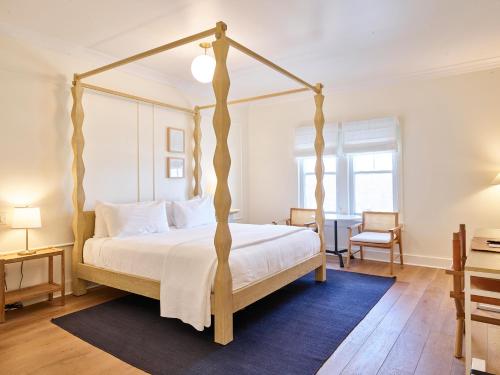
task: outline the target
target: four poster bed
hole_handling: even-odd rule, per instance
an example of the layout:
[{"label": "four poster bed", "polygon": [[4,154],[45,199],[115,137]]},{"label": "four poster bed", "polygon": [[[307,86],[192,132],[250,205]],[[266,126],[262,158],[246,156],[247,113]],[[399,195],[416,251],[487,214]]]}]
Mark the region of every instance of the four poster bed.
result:
[{"label": "four poster bed", "polygon": [[[73,293],[78,296],[86,293],[86,281],[94,282],[152,298],[160,299],[160,282],[154,279],[100,267],[84,262],[84,243],[93,237],[95,225],[95,211],[84,211],[85,194],[83,187],[84,170],[83,151],[84,146],[82,97],[84,88],[176,110],[185,112],[193,117],[194,123],[194,172],[194,196],[202,195],[201,180],[201,131],[200,126],[201,118],[200,111],[207,108],[214,108],[213,125],[216,136],[216,147],[213,161],[217,182],[214,200],[216,223],[215,234],[211,248],[215,247],[216,257],[215,273],[210,298],[210,310],[215,322],[215,343],[226,344],[233,340],[233,313],[245,307],[314,270],[316,281],[326,281],[326,264],[324,238],[323,185],[323,172],[324,168],[322,158],[324,146],[323,133],[324,119],[322,108],[324,98],[321,84],[312,85],[290,73],[226,36],[226,25],[219,21],[214,28],[205,31],[81,74],[75,74],[72,88],[73,104],[71,115],[74,129],[72,140],[74,158],[72,171],[74,181],[73,200],[74,208],[73,227],[75,239],[72,257],[72,283]],[[315,193],[317,206],[316,213],[319,240],[315,237],[319,248],[316,253],[297,263],[261,278],[237,289],[233,289],[233,279],[229,263],[229,257],[233,242],[232,234],[228,221],[231,204],[231,196],[228,184],[228,175],[230,167],[230,156],[227,142],[230,123],[228,105],[306,91],[313,91],[316,108],[314,120],[316,132],[315,140],[317,185]],[[213,105],[196,106],[193,110],[81,82],[83,79],[170,49],[214,35],[216,40],[212,42],[216,63],[215,71],[212,83],[216,101]],[[303,88],[232,101],[227,100],[230,83],[226,62],[228,50],[231,46],[304,86]]]}]

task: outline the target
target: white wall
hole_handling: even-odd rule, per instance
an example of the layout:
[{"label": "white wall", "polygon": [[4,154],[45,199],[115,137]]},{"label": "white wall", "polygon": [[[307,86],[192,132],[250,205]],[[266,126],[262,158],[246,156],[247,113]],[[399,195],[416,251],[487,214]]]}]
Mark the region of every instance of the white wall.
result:
[{"label": "white wall", "polygon": [[[445,267],[449,265],[451,232],[458,229],[458,223],[466,223],[470,234],[478,227],[500,227],[500,186],[488,186],[500,168],[500,69],[426,81],[414,81],[388,87],[362,89],[340,92],[326,93],[324,110],[326,121],[366,119],[387,116],[399,116],[403,131],[403,208],[407,262]],[[292,155],[294,128],[304,124],[312,124],[314,105],[312,96],[303,95],[297,100],[278,103],[261,103],[250,106],[248,124],[248,189],[249,221],[263,223],[288,216],[289,207],[298,205],[297,168]],[[377,259],[379,254],[371,253]]]},{"label": "white wall", "polygon": [[[41,207],[43,229],[30,230],[30,247],[69,243],[73,241],[71,226],[72,209],[71,196],[73,183],[71,173],[72,154],[71,145],[72,125],[70,120],[71,100],[70,88],[73,73],[85,71],[102,64],[102,61],[71,56],[8,37],[0,35],[0,81],[2,85],[0,92],[1,109],[0,114],[0,213],[6,213],[9,223],[13,206],[27,204]],[[155,191],[156,198],[185,199],[192,187],[192,118],[187,114],[155,108],[153,125],[153,107],[89,91],[84,92],[84,131],[86,139],[84,157],[86,164],[85,187],[87,195],[86,208],[92,208],[96,199],[115,201],[151,200]],[[87,81],[92,83],[191,108],[190,103],[174,88],[119,71],[113,71]],[[167,180],[165,160],[167,154],[165,144],[167,125],[186,129],[186,180]],[[0,252],[11,252],[24,248],[24,230],[13,230],[7,225],[0,225]],[[44,260],[26,262],[23,287],[46,279],[46,266]],[[7,282],[10,289],[17,288],[19,276],[18,264],[7,267]],[[70,280],[70,266],[66,280]],[[70,252],[67,246],[69,264]]]}]

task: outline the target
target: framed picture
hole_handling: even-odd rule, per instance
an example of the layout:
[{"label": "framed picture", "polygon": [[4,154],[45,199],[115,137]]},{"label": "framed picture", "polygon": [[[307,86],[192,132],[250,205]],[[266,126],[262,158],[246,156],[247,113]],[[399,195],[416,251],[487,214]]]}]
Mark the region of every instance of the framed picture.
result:
[{"label": "framed picture", "polygon": [[167,130],[167,150],[168,152],[177,153],[183,153],[185,152],[184,145],[184,131],[185,130],[176,128],[168,127]]},{"label": "framed picture", "polygon": [[185,159],[181,158],[168,157],[167,160],[167,178],[184,178],[184,160]]}]

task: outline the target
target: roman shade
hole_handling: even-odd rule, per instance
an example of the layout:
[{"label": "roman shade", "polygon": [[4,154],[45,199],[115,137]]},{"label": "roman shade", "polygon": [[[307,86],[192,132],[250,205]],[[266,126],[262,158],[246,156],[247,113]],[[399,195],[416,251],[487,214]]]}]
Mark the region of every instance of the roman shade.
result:
[{"label": "roman shade", "polygon": [[[304,126],[295,128],[295,140],[294,153],[295,157],[313,157],[316,155],[314,146],[315,138],[315,128],[312,126]],[[333,123],[331,124],[325,124],[323,131],[324,140],[325,144],[324,155],[336,155],[338,143],[338,123]]]},{"label": "roman shade", "polygon": [[397,118],[382,118],[360,121],[342,122],[342,147],[343,153],[347,154],[384,151],[398,151],[399,147],[399,126]]}]

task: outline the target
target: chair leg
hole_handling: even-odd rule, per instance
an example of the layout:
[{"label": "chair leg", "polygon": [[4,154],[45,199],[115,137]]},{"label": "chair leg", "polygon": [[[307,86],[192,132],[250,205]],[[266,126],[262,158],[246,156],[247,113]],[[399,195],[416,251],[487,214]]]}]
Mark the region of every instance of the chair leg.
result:
[{"label": "chair leg", "polygon": [[346,268],[349,268],[350,266],[350,260],[352,251],[352,247],[351,242],[349,239],[348,244],[347,255]]},{"label": "chair leg", "polygon": [[464,324],[464,319],[457,319],[456,322],[455,344],[455,351],[454,356],[457,358],[462,358],[463,341],[464,329],[465,325]]},{"label": "chair leg", "polygon": [[363,260],[364,258],[364,250],[363,246],[360,246],[360,259]]},{"label": "chair leg", "polygon": [[393,271],[394,255],[394,243],[392,243],[390,249],[390,275],[393,275]]},{"label": "chair leg", "polygon": [[400,265],[404,265],[403,258],[403,249],[402,238],[400,238],[398,243],[400,256]]}]

